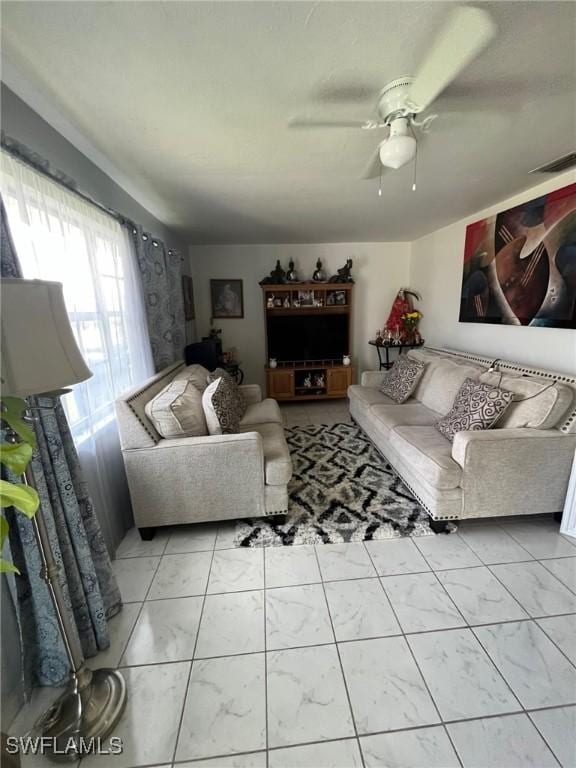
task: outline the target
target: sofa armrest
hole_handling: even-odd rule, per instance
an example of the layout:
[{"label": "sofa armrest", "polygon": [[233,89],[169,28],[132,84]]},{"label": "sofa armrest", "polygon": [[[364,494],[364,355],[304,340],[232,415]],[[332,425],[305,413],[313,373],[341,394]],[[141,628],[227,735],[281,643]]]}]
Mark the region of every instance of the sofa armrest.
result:
[{"label": "sofa armrest", "polygon": [[364,386],[376,388],[379,388],[383,382],[386,375],[388,371],[382,370],[380,371],[366,371],[362,373],[361,378],[361,385]]},{"label": "sofa armrest", "polygon": [[239,388],[242,392],[248,405],[254,404],[262,401],[262,393],[260,385],[256,384],[249,384],[245,385],[241,385]]},{"label": "sofa armrest", "polygon": [[463,516],[518,515],[528,512],[556,512],[562,510],[576,447],[576,435],[564,434],[557,430],[541,430],[526,428],[458,432],[455,436],[451,456],[462,468]]},{"label": "sofa armrest", "polygon": [[263,441],[257,431],[226,435],[193,437],[162,440],[153,447],[125,450],[123,454],[132,499],[137,515],[142,518],[144,509],[158,515],[158,510],[164,507],[191,509],[200,507],[206,510],[205,519],[216,519],[264,515],[264,489],[265,483]]},{"label": "sofa armrest", "polygon": [[164,452],[176,449],[192,450],[197,449],[212,451],[216,454],[236,450],[243,452],[258,451],[262,454],[262,438],[258,432],[242,432],[230,434],[212,435],[206,435],[194,437],[185,437],[161,440],[154,446],[150,448],[136,449],[157,452]]}]

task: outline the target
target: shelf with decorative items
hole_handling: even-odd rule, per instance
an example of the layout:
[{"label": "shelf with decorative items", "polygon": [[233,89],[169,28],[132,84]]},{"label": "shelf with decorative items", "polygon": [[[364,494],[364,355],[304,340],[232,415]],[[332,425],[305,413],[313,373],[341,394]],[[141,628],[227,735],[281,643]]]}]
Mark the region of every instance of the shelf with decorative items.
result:
[{"label": "shelf with decorative items", "polygon": [[321,310],[328,312],[340,313],[348,311],[352,303],[352,294],[353,284],[303,282],[299,283],[274,285],[268,284],[262,286],[265,303],[265,308],[268,312],[281,313],[286,311],[307,312]]},{"label": "shelf with decorative items", "polygon": [[299,281],[293,260],[289,264],[286,272],[278,261],[269,276],[260,281],[262,289],[268,363],[266,370],[268,396],[283,401],[292,401],[346,398],[348,386],[353,382],[354,371],[350,354],[354,281],[351,274],[352,260],[348,259],[335,275],[328,278],[319,259],[311,281]]}]

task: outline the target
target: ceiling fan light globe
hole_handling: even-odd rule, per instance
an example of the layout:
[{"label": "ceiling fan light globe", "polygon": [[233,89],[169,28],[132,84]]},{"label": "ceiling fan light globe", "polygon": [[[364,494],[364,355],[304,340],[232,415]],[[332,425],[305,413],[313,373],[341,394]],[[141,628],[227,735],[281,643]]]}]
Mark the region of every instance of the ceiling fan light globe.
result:
[{"label": "ceiling fan light globe", "polygon": [[381,146],[379,151],[381,164],[388,168],[397,169],[409,162],[414,158],[416,151],[416,141],[413,136],[405,135],[395,135],[389,137]]}]

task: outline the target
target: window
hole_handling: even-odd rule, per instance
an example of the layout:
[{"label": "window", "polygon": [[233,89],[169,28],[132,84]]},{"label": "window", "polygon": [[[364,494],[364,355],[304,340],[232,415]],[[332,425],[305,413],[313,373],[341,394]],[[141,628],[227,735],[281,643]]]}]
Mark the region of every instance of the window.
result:
[{"label": "window", "polygon": [[114,402],[117,396],[150,375],[153,369],[138,271],[129,234],[114,218],[16,160],[3,151],[1,189],[12,235],[24,277],[52,280],[63,283],[66,305],[78,345],[93,375],[91,379],[74,386],[73,393],[62,399],[76,444],[81,445],[114,418]]}]

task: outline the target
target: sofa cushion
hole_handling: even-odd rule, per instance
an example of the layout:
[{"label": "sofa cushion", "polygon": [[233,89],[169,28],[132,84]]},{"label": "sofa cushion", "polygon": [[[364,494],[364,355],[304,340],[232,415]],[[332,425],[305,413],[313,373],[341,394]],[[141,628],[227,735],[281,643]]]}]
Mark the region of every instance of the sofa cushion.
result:
[{"label": "sofa cushion", "polygon": [[514,394],[514,400],[495,426],[498,429],[524,428],[549,429],[555,427],[570,407],[574,397],[573,392],[569,387],[549,381],[523,376],[519,376],[494,372],[485,372],[480,377],[480,381],[493,386],[498,386]]},{"label": "sofa cushion", "polygon": [[451,455],[452,445],[434,426],[401,426],[393,429],[390,433],[390,444],[400,456],[402,461],[406,463],[431,486],[440,489],[454,489],[460,485],[462,474],[462,469],[454,460]]},{"label": "sofa cushion", "polygon": [[348,388],[348,396],[350,400],[354,399],[358,401],[367,408],[374,405],[395,405],[394,401],[389,397],[373,387],[368,387],[360,385],[350,385]]},{"label": "sofa cushion", "polygon": [[440,414],[432,411],[422,404],[415,402],[407,402],[402,404],[375,405],[371,407],[371,413],[374,424],[387,441],[389,438],[389,431],[398,426],[433,426],[440,419]]},{"label": "sofa cushion", "polygon": [[232,383],[225,377],[220,377],[208,385],[202,396],[202,405],[206,419],[209,435],[232,434],[239,431],[240,422],[246,410],[246,401],[236,385]]},{"label": "sofa cushion", "polygon": [[439,356],[424,349],[410,349],[406,354],[407,357],[424,363],[426,367],[415,388],[412,396],[419,401],[423,401],[421,395],[427,385],[433,374],[433,369],[441,359]]},{"label": "sofa cushion", "polygon": [[466,431],[482,431],[492,428],[505,412],[512,402],[513,394],[497,387],[482,382],[466,379],[457,394],[452,407],[449,412],[438,421],[435,426],[446,438],[452,442],[456,433]]},{"label": "sofa cushion", "polygon": [[195,364],[185,367],[177,373],[173,380],[177,380],[184,379],[192,382],[195,387],[202,393],[203,393],[208,384],[208,379],[209,371],[203,366],[199,364]]},{"label": "sofa cushion", "polygon": [[435,362],[428,364],[420,382],[414,392],[414,396],[427,407],[444,415],[449,411],[460,388],[467,378],[477,380],[484,369],[470,365],[462,365],[446,358],[439,357]]},{"label": "sofa cushion", "polygon": [[404,403],[412,394],[416,386],[424,371],[425,363],[404,356],[400,356],[394,363],[391,370],[387,372],[381,384],[380,391],[398,403]]},{"label": "sofa cushion", "polygon": [[265,481],[267,485],[287,485],[292,475],[292,463],[287,443],[284,434],[284,430],[281,424],[270,423],[250,426],[244,426],[240,428],[240,432],[258,432],[262,439],[263,444]]},{"label": "sofa cushion", "polygon": [[273,423],[282,424],[283,422],[282,417],[278,403],[274,399],[268,398],[248,405],[245,413],[240,422],[240,427],[244,427],[261,424]]},{"label": "sofa cushion", "polygon": [[157,394],[145,404],[145,413],[159,434],[166,439],[194,436],[207,435],[207,426],[202,405],[202,395],[192,382],[185,378],[179,379],[175,378]]}]

